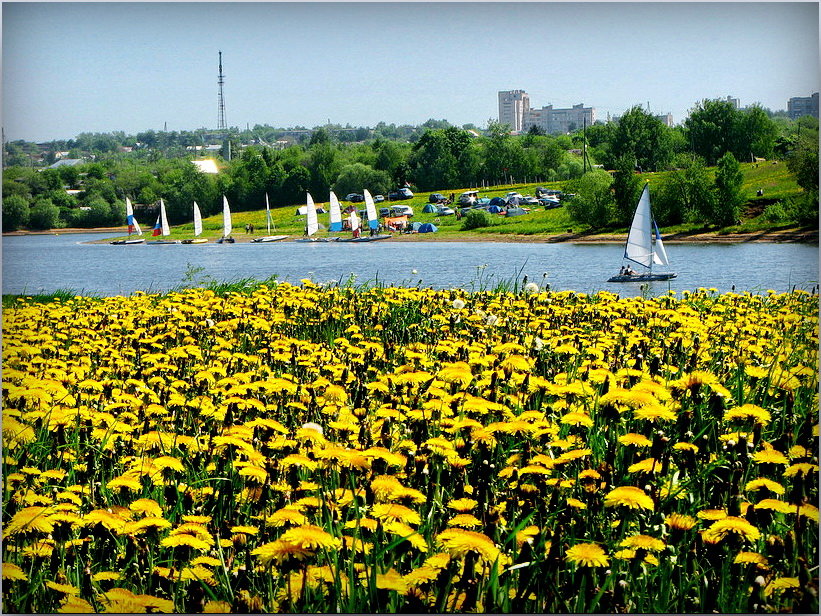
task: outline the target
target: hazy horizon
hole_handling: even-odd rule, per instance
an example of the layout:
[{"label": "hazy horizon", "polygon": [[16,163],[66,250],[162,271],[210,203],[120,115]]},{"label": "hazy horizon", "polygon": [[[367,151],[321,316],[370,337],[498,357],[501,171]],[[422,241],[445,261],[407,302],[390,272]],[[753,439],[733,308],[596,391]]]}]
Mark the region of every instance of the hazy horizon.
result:
[{"label": "hazy horizon", "polygon": [[227,125],[316,126],[328,123],[372,127],[379,122],[418,125],[431,118],[483,127],[498,116],[497,91],[521,88],[529,93],[532,107],[568,107],[579,103],[594,107],[600,120],[639,104],[657,114],[671,113],[678,124],[700,99],[734,97],[744,106],[757,103],[774,110],[785,109],[790,96],[807,96],[819,90],[818,4],[813,2],[771,3],[493,3],[51,3],[3,2],[3,125],[6,140],[47,141],[72,138],[83,132],[141,132],[150,129],[176,131],[218,126],[218,50],[223,52]]}]

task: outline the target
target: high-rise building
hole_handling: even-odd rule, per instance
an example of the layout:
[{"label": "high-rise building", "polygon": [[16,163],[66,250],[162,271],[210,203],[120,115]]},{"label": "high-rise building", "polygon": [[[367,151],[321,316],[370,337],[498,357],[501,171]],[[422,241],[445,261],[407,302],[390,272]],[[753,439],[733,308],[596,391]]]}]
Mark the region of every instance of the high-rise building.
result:
[{"label": "high-rise building", "polygon": [[499,123],[509,125],[512,132],[521,132],[523,129],[524,114],[530,109],[529,96],[524,90],[498,91],[499,113]]},{"label": "high-rise building", "polygon": [[787,107],[788,114],[791,119],[795,119],[807,115],[819,118],[819,93],[817,92],[808,97],[793,97],[788,100]]},{"label": "high-rise building", "polygon": [[528,131],[530,127],[535,125],[547,133],[552,134],[567,133],[583,127],[585,120],[588,126],[592,125],[596,120],[595,109],[591,107],[586,107],[582,104],[575,105],[568,109],[556,109],[551,105],[537,109],[531,109],[529,95],[522,90],[498,91],[499,103],[499,122],[510,126],[512,132],[519,133]]}]

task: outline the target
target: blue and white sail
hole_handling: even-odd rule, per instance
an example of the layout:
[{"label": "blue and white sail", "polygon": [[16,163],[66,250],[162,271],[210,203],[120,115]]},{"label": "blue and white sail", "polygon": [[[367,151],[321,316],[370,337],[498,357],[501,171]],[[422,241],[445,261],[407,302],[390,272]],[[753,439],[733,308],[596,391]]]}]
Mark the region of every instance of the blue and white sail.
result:
[{"label": "blue and white sail", "polygon": [[363,192],[366,208],[366,216],[368,220],[368,225],[370,229],[378,229],[379,224],[374,201],[371,195],[366,188]]},{"label": "blue and white sail", "polygon": [[127,219],[128,231],[129,235],[133,234],[142,235],[142,231],[134,215],[132,203],[128,197],[125,198],[126,208],[126,215]]},{"label": "blue and white sail", "polygon": [[340,203],[337,197],[332,190],[330,193],[330,212],[329,231],[334,232],[342,231],[342,220]]}]

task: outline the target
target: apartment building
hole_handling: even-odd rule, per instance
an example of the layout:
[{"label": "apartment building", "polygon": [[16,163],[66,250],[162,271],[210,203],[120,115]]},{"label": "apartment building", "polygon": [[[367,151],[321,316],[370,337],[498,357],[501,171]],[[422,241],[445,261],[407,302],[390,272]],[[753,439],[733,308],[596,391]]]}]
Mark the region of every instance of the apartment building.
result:
[{"label": "apartment building", "polygon": [[525,132],[535,125],[549,134],[558,134],[570,132],[582,127],[586,121],[588,126],[593,124],[596,119],[595,109],[591,107],[586,107],[582,104],[575,105],[568,109],[555,108],[551,105],[537,109],[531,109],[529,95],[522,90],[498,91],[499,101],[499,123],[510,125],[512,132],[517,133]]},{"label": "apartment building", "polygon": [[819,118],[819,93],[817,92],[808,97],[793,97],[788,100],[787,107],[788,115],[792,120],[807,115]]}]

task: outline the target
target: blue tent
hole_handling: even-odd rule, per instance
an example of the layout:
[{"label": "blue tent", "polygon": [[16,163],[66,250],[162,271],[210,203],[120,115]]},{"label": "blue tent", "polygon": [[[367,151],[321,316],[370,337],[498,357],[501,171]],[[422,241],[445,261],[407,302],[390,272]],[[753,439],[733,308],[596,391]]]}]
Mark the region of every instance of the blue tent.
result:
[{"label": "blue tent", "polygon": [[412,222],[410,226],[412,231],[419,231],[419,229],[422,225],[424,223],[418,222]]},{"label": "blue tent", "polygon": [[503,198],[499,197],[494,197],[490,200],[489,205],[494,206],[500,206],[505,205],[505,202]]},{"label": "blue tent", "polygon": [[438,232],[438,228],[434,224],[430,223],[424,223],[419,226],[418,233]]},{"label": "blue tent", "polygon": [[438,206],[434,204],[430,203],[427,203],[423,208],[423,212],[426,213],[438,213]]},{"label": "blue tent", "polygon": [[492,205],[488,208],[488,212],[493,213],[499,213],[503,211],[503,210],[500,206],[496,205]]}]

